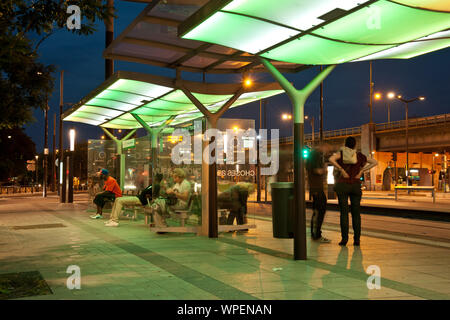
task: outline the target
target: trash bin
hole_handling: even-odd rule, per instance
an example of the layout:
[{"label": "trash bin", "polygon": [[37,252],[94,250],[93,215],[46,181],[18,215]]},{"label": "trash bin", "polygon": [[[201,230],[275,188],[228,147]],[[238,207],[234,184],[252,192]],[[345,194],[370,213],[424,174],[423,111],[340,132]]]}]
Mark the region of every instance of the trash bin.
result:
[{"label": "trash bin", "polygon": [[272,214],[273,236],[275,238],[293,238],[294,236],[293,232],[294,226],[294,200],[293,202],[294,194],[294,182],[276,182],[270,184],[271,188],[272,202]]}]

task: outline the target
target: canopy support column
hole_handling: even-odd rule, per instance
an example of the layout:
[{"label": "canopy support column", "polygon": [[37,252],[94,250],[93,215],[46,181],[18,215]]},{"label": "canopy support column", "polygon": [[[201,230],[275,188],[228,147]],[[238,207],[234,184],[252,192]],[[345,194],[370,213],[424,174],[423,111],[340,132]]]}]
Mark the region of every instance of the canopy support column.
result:
[{"label": "canopy support column", "polygon": [[136,129],[134,129],[126,135],[123,139],[119,140],[113,135],[107,129],[103,127],[100,128],[116,143],[117,154],[120,156],[120,178],[119,184],[121,189],[124,190],[125,169],[125,155],[123,154],[122,145],[123,141],[126,140],[133,135],[136,131]]},{"label": "canopy support column", "polygon": [[289,97],[293,106],[294,134],[294,225],[294,260],[307,260],[306,238],[305,187],[304,162],[302,158],[302,150],[304,146],[304,105],[307,99],[317,87],[328,75],[336,66],[330,66],[322,71],[309,83],[301,90],[295,88],[270,62],[263,58],[259,58],[268,71],[282,87]]},{"label": "canopy support column", "polygon": [[[209,164],[204,159],[203,155],[205,151],[210,153],[208,141],[204,141],[202,140],[202,221],[202,225],[200,235],[208,236],[210,238],[218,238],[218,232],[217,199],[217,177],[216,162]],[[181,84],[177,85],[191,101],[203,114],[207,120],[207,129],[217,128],[217,123],[219,119],[239,97],[245,90],[241,87],[217,112],[213,113],[206,108],[190,91]]]},{"label": "canopy support column", "polygon": [[170,124],[176,116],[172,116],[165,120],[163,124],[158,127],[150,127],[142,118],[137,115],[132,113],[132,115],[146,131],[150,134],[151,138],[151,147],[152,151],[151,155],[152,159],[152,187],[153,185],[155,180],[156,168],[158,167],[157,156],[158,139],[159,135],[163,130],[166,126]]}]

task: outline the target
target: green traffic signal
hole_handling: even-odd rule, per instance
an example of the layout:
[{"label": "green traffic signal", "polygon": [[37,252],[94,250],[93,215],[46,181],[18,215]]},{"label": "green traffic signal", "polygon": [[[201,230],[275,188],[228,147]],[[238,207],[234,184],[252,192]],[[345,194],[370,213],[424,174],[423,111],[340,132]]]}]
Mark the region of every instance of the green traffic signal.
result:
[{"label": "green traffic signal", "polygon": [[303,149],[303,158],[308,158],[309,156],[310,150],[308,148],[304,148],[306,149]]}]

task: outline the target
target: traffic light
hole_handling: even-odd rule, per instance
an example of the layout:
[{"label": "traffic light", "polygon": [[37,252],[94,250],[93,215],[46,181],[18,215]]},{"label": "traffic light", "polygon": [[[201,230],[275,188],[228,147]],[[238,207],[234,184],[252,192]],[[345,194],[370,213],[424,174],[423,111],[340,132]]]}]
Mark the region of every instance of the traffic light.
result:
[{"label": "traffic light", "polygon": [[310,153],[310,149],[308,147],[304,147],[303,152],[303,158],[306,159],[308,158]]},{"label": "traffic light", "polygon": [[392,161],[395,162],[397,161],[397,153],[395,152],[393,152],[391,158]]}]

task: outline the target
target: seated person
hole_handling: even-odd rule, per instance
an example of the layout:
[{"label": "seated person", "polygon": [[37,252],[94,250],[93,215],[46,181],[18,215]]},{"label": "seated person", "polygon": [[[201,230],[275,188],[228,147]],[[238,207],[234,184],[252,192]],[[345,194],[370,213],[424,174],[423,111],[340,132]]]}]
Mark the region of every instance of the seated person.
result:
[{"label": "seated person", "polygon": [[119,224],[119,216],[121,212],[124,205],[146,205],[148,202],[147,197],[149,196],[150,199],[155,199],[159,196],[160,184],[162,178],[162,174],[155,174],[155,183],[142,190],[139,195],[135,196],[126,196],[116,199],[113,206],[111,214],[110,219],[104,226],[111,227],[117,227]]},{"label": "seated person", "polygon": [[99,219],[103,218],[102,214],[102,210],[104,206],[107,201],[115,201],[116,198],[122,197],[122,192],[117,182],[114,178],[109,175],[109,171],[106,169],[101,169],[98,173],[102,180],[104,180],[103,192],[97,193],[93,201],[97,208],[97,214],[90,217],[94,219]]},{"label": "seated person", "polygon": [[191,187],[190,183],[186,179],[186,174],[184,170],[180,168],[176,168],[173,172],[173,177],[175,185],[165,190],[167,197],[160,197],[154,201],[152,206],[155,226],[160,227],[167,227],[165,219],[172,213],[176,210],[186,210],[188,206],[188,202],[190,195]]},{"label": "seated person", "polygon": [[247,205],[247,201],[249,194],[253,192],[254,186],[250,183],[242,183],[234,185],[227,190],[218,195],[218,208],[223,209],[228,209],[230,212],[227,219],[227,224],[231,226],[236,218],[237,224],[241,225],[246,223]]}]

